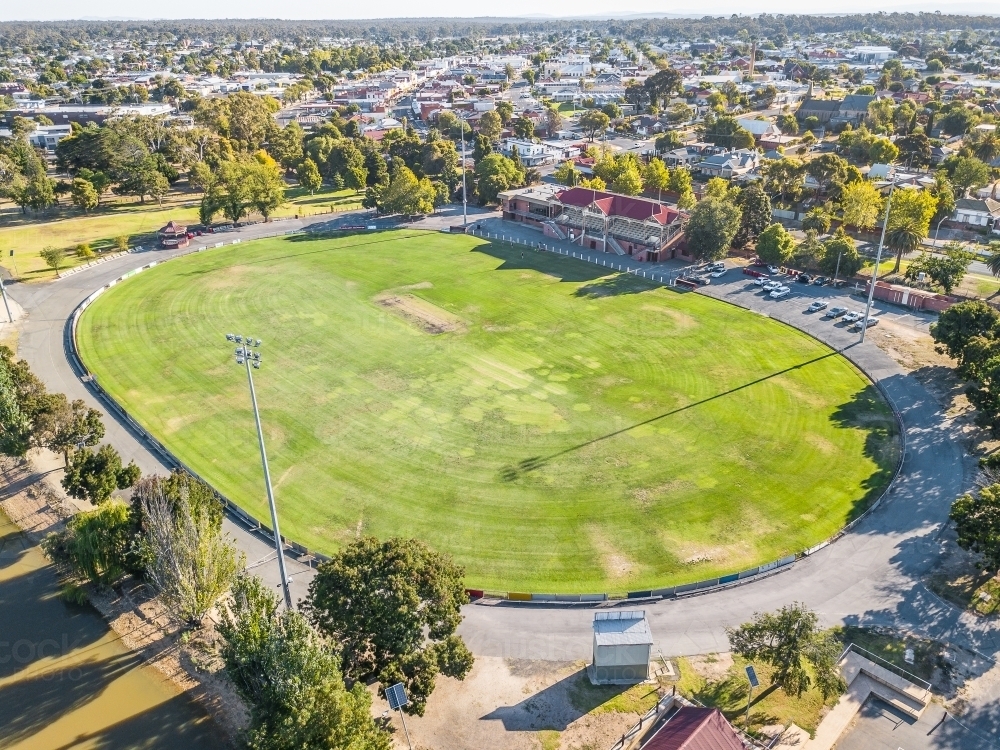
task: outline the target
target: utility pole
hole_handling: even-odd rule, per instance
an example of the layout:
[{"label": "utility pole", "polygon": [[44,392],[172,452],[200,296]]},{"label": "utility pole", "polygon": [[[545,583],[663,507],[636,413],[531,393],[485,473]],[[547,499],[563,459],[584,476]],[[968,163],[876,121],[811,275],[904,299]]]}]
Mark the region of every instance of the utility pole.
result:
[{"label": "utility pole", "polygon": [[261,340],[249,336],[245,337],[245,344],[242,336],[230,334],[226,338],[230,341],[234,340],[242,345],[236,349],[236,363],[245,365],[255,420],[266,489],[270,512],[280,577],[286,609],[291,610],[293,606],[283,552],[278,519],[266,454],[263,434],[251,371],[251,363],[254,369],[261,369],[261,354],[251,348],[261,346]]},{"label": "utility pole", "polygon": [[466,174],[466,154],[464,132],[465,120],[459,116],[460,123],[462,158],[461,170],[462,170],[462,191],[463,213],[463,228],[467,226],[467,197]]},{"label": "utility pole", "polygon": [[864,342],[867,329],[869,316],[872,304],[879,266],[884,244],[891,207],[892,196],[896,185],[895,180],[891,184],[886,206],[886,211],[884,219],[874,267],[869,287],[869,292],[864,316],[862,320],[860,343]]}]

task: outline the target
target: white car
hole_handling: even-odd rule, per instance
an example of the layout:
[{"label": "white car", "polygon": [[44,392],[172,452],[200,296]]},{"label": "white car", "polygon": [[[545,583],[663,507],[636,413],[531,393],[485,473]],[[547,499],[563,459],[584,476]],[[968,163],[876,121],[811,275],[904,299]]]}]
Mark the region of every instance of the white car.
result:
[{"label": "white car", "polygon": [[768,272],[772,274],[776,274],[780,273],[780,269],[777,267],[772,265],[768,265],[767,268]]},{"label": "white car", "polygon": [[864,315],[859,312],[852,311],[847,313],[843,317],[843,322],[848,323],[852,323],[860,319]]},{"label": "white car", "polygon": [[709,273],[709,276],[713,278],[718,278],[724,275],[725,273],[725,269],[720,269],[722,270],[716,270]]},{"label": "white car", "polygon": [[758,286],[763,286],[771,282],[770,278],[766,276],[762,276],[754,279],[753,283]]},{"label": "white car", "polygon": [[785,297],[789,295],[791,291],[789,287],[785,286],[779,286],[778,288],[770,292],[770,297],[773,299],[780,299]]},{"label": "white car", "polygon": [[815,301],[807,307],[807,312],[816,312],[823,309],[827,308],[827,303],[822,301]]},{"label": "white car", "polygon": [[780,282],[774,281],[769,281],[762,286],[764,292],[770,292],[776,290],[782,286]]}]

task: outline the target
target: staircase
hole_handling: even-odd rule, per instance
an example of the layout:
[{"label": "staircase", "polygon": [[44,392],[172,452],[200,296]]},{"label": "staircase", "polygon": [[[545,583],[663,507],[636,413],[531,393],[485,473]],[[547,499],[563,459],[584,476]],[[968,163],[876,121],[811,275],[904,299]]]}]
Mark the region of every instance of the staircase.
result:
[{"label": "staircase", "polygon": [[543,224],[550,228],[557,238],[561,240],[566,240],[567,237],[564,231],[555,222],[551,221],[547,221]]},{"label": "staircase", "polygon": [[606,244],[611,247],[611,248],[617,255],[621,256],[626,255],[625,251],[613,236],[608,235]]}]

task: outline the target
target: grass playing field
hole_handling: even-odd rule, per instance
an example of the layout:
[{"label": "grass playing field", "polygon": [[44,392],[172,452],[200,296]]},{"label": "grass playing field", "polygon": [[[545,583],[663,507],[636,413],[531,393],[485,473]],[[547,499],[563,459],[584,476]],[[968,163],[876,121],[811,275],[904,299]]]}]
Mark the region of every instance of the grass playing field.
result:
[{"label": "grass playing field", "polygon": [[795,330],[700,295],[682,294],[575,260],[438,233],[398,231],[331,238],[287,237],[213,250],[148,270],[102,295],[80,321],[79,340],[85,362],[105,388],[185,462],[258,518],[268,518],[245,373],[236,366],[227,331],[263,338],[264,366],[255,376],[283,532],[290,538],[327,553],[358,534],[418,536],[466,565],[468,585],[540,592],[614,592],[698,580],[764,563],[819,542],[861,511],[887,482],[898,451],[890,410],[847,360]]}]

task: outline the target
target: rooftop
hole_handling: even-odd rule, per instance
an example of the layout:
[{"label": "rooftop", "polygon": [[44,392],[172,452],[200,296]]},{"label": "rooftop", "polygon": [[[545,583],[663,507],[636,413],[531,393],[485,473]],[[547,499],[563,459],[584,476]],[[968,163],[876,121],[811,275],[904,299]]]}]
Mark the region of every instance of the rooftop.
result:
[{"label": "rooftop", "polygon": [[744,745],[734,730],[718,709],[683,706],[642,746],[642,750],[744,750]]},{"label": "rooftop", "polygon": [[653,640],[644,611],[626,611],[600,612],[595,614],[593,624],[596,646],[639,645],[651,645]]}]

